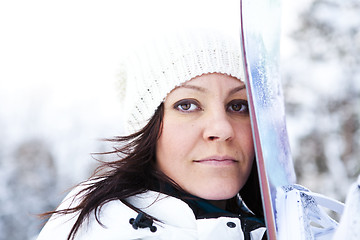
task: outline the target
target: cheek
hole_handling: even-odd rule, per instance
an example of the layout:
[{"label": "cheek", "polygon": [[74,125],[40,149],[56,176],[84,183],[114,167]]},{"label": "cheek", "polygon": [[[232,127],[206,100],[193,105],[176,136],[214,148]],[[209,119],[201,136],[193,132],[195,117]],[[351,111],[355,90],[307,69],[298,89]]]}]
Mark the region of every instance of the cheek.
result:
[{"label": "cheek", "polygon": [[167,121],[164,119],[162,132],[158,140],[156,150],[156,154],[157,164],[162,170],[167,171],[172,168],[176,168],[175,164],[178,165],[185,161],[185,158],[192,149],[194,145],[194,134],[193,127],[188,125],[184,126],[182,124],[172,121]]},{"label": "cheek", "polygon": [[247,142],[246,140],[247,144],[246,143],[248,150],[250,157],[251,155],[252,160],[255,156],[254,142],[253,141],[251,129],[248,132],[247,137],[246,135]]},{"label": "cheek", "polygon": [[255,154],[254,144],[253,140],[251,127],[250,123],[246,123],[248,124],[239,124],[237,127],[242,130],[240,130],[237,135],[238,143],[239,147],[243,150],[243,153],[251,159],[254,158]]}]

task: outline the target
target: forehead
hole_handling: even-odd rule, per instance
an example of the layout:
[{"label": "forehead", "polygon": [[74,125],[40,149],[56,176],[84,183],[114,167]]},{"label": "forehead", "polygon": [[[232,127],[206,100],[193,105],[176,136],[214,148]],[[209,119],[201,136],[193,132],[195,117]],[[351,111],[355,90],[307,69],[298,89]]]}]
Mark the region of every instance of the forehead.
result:
[{"label": "forehead", "polygon": [[179,89],[188,89],[206,93],[207,92],[211,90],[226,90],[231,91],[234,89],[238,89],[234,92],[244,89],[245,89],[245,84],[240,80],[234,77],[225,74],[217,73],[212,73],[210,74],[204,74],[200,76],[198,76],[184,83],[178,87],[177,87],[172,91]]}]

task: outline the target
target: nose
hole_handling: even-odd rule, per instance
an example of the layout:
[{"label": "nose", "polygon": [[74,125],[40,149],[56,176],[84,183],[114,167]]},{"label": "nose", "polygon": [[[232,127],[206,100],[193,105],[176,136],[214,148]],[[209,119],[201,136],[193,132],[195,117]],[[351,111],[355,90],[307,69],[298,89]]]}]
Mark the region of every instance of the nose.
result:
[{"label": "nose", "polygon": [[204,123],[204,127],[203,136],[205,140],[210,141],[229,141],[234,138],[235,131],[234,133],[234,128],[230,119],[225,112],[218,111],[213,113],[209,114],[211,116],[207,116],[207,120]]}]

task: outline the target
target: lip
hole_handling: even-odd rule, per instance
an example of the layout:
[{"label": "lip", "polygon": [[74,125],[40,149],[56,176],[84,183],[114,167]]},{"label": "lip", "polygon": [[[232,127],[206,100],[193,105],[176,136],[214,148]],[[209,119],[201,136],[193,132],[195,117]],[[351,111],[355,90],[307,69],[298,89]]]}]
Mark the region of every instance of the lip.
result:
[{"label": "lip", "polygon": [[235,158],[228,156],[211,156],[198,160],[194,160],[193,162],[202,164],[217,165],[230,165],[235,163],[238,162]]}]

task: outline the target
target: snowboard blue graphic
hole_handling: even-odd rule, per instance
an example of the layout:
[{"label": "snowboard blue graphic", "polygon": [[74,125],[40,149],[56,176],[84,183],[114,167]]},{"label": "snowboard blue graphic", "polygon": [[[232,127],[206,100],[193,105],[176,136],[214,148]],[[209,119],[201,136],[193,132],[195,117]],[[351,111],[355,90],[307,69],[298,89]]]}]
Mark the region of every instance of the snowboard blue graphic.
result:
[{"label": "snowboard blue graphic", "polygon": [[337,227],[338,223],[334,220],[324,211],[324,207],[341,214],[344,208],[343,204],[337,201],[312,192],[305,188],[296,184],[296,178],[293,165],[286,126],[284,103],[279,66],[280,52],[281,0],[241,0],[241,46],[243,58],[249,106],[261,191],[268,238],[270,240],[281,240],[294,239],[298,240],[319,239],[331,239]]},{"label": "snowboard blue graphic", "polygon": [[263,200],[263,204],[269,239],[276,239],[275,203],[276,193],[276,189],[280,186],[284,186],[295,183],[296,179],[292,162],[286,126],[284,103],[279,70],[281,5],[280,0],[241,0],[241,6],[242,46],[243,54],[250,114],[255,145],[257,163]]}]

